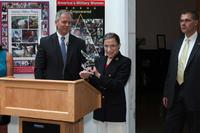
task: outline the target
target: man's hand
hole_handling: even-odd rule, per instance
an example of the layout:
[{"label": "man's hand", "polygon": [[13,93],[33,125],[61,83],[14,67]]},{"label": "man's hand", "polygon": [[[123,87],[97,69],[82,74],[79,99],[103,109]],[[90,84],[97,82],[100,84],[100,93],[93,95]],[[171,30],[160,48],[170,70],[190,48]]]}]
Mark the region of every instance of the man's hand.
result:
[{"label": "man's hand", "polygon": [[168,108],[168,98],[167,97],[163,97],[162,102],[164,107],[167,108]]}]

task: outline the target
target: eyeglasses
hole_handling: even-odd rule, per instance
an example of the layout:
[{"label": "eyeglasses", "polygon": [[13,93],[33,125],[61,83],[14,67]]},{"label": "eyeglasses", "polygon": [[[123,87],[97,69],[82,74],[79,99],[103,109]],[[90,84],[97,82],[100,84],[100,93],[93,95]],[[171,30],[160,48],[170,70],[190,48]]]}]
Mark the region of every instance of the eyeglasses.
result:
[{"label": "eyeglasses", "polygon": [[117,47],[119,45],[104,45],[104,49],[109,49],[107,48],[113,49]]}]

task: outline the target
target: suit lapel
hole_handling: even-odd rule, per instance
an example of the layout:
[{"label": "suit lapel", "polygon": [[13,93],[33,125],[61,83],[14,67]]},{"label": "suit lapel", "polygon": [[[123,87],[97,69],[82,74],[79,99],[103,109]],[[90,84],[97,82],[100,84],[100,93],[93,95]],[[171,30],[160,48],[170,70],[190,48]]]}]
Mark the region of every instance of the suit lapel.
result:
[{"label": "suit lapel", "polygon": [[120,51],[112,60],[108,66],[106,70],[106,74],[108,72],[110,72],[115,69],[116,66],[115,65],[116,62],[118,62],[121,56],[121,55]]},{"label": "suit lapel", "polygon": [[188,62],[186,67],[188,67],[192,60],[194,56],[198,50],[200,46],[200,36],[199,34],[196,40],[193,48],[189,57]]},{"label": "suit lapel", "polygon": [[57,34],[56,33],[52,35],[52,38],[53,46],[55,49],[56,53],[54,53],[57,58],[58,61],[63,63],[62,55],[61,50],[59,43]]},{"label": "suit lapel", "polygon": [[178,58],[181,47],[184,39],[184,37],[181,37],[178,41],[178,43],[176,44],[178,44],[176,48],[175,47],[176,52],[174,53],[176,53],[175,57],[178,57],[176,59],[178,64]]},{"label": "suit lapel", "polygon": [[105,69],[105,66],[107,58],[104,56],[103,56],[101,60],[100,59],[98,69],[101,74],[103,74]]},{"label": "suit lapel", "polygon": [[73,50],[73,46],[71,46],[75,43],[73,43],[74,41],[70,33],[69,35],[69,40],[67,48],[67,64],[70,64],[72,57]]}]

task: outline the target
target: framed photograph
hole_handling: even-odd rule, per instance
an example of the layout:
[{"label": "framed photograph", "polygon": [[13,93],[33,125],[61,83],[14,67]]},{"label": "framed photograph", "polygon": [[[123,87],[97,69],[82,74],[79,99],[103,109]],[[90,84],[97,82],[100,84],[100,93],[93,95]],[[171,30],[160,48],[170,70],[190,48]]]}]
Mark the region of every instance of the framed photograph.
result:
[{"label": "framed photograph", "polygon": [[157,48],[160,49],[166,49],[166,35],[164,34],[157,34],[156,39],[157,37]]},{"label": "framed photograph", "polygon": [[0,25],[1,28],[0,33],[0,42],[3,46],[3,48],[7,50],[13,54],[14,73],[21,74],[19,73],[28,74],[34,73],[34,62],[36,54],[36,48],[39,44],[39,42],[40,38],[49,35],[49,1],[30,1],[22,2],[19,0],[13,2],[0,0],[0,9],[1,7],[0,14],[1,12],[0,18],[1,16]]}]

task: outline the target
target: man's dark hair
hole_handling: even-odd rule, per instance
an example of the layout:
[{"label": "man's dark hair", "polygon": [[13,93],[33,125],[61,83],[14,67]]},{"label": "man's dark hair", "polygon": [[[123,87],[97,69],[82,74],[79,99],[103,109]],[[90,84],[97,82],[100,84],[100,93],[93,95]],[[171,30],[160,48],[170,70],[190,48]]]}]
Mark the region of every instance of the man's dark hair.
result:
[{"label": "man's dark hair", "polygon": [[104,40],[104,41],[108,39],[115,39],[118,45],[120,45],[120,40],[119,36],[115,33],[107,33],[106,35],[105,33]]},{"label": "man's dark hair", "polygon": [[183,11],[182,10],[181,14],[185,14],[190,13],[192,15],[192,19],[195,20],[199,20],[199,16],[197,12],[198,11],[188,9]]}]

